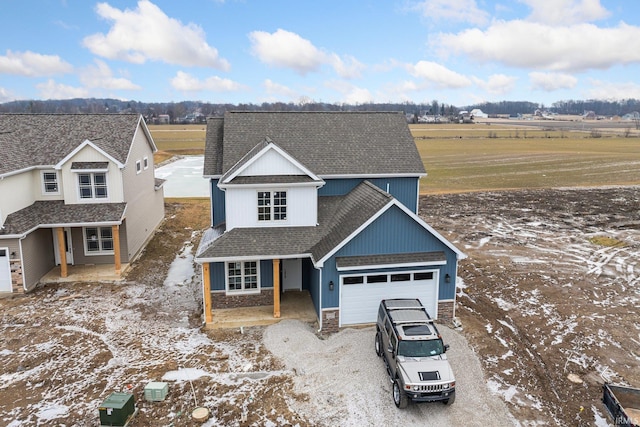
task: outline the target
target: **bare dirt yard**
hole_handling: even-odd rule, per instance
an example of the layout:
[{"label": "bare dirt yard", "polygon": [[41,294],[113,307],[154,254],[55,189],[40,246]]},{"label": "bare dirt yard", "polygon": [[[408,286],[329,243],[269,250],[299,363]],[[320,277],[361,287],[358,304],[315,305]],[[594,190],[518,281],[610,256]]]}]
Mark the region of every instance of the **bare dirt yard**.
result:
[{"label": "bare dirt yard", "polygon": [[508,402],[511,413],[524,425],[607,425],[608,419],[601,403],[603,379],[640,388],[640,321],[638,316],[640,305],[640,187],[616,187],[612,188],[490,192],[422,197],[420,215],[468,255],[459,265],[457,315],[464,326],[464,334],[481,358],[488,384]]},{"label": "bare dirt yard", "polygon": [[[349,328],[331,336],[318,336],[313,326],[289,320],[273,326],[223,330],[202,329],[201,286],[192,258],[202,231],[208,224],[208,201],[169,201],[165,222],[122,283],[69,283],[43,286],[29,295],[0,299],[0,355],[0,426],[98,426],[98,405],[114,390],[134,393],[139,411],[129,426],[192,426],[191,411],[200,405],[209,408],[211,416],[204,426],[467,425],[471,426],[608,425],[609,420],[600,401],[603,378],[640,387],[640,321],[638,315],[640,296],[640,187],[513,191],[422,196],[420,216],[468,255],[459,265],[457,313],[463,328],[456,330],[442,324],[444,339],[452,345],[449,354],[458,382],[456,403],[450,407],[439,404],[412,405],[403,412],[393,406],[383,365],[373,351],[373,327]],[[167,381],[171,387],[163,402],[146,402],[143,388],[150,381]]]}]

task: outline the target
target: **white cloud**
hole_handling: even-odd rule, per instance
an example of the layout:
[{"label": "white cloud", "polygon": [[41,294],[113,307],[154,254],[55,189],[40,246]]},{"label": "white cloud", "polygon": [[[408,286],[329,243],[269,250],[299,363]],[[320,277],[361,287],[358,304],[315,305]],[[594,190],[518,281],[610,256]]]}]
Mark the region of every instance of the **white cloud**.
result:
[{"label": "white cloud", "polygon": [[58,55],[43,55],[29,51],[21,52],[14,52],[7,49],[6,56],[0,56],[0,74],[11,74],[32,77],[48,76],[67,73],[71,72],[73,69],[72,65],[64,61]]},{"label": "white cloud", "polygon": [[439,88],[461,88],[471,85],[471,80],[465,76],[449,69],[440,64],[429,61],[420,61],[414,65],[408,65],[407,68],[409,73],[415,77],[429,82]]},{"label": "white cloud", "polygon": [[330,57],[330,62],[338,75],[344,78],[350,79],[355,78],[361,77],[362,72],[365,68],[365,65],[358,61],[355,57],[347,55],[342,57],[342,58],[336,54],[332,54]]},{"label": "white cloud", "polygon": [[101,88],[113,90],[139,90],[142,88],[124,77],[114,77],[112,71],[105,62],[97,59],[94,60],[95,65],[90,65],[80,72],[80,80],[85,87],[92,88]]},{"label": "white cloud", "polygon": [[276,83],[269,79],[266,79],[263,84],[266,93],[270,95],[282,96],[288,99],[293,100],[297,99],[300,97],[299,93],[288,87],[284,85]]},{"label": "white cloud", "polygon": [[587,99],[601,99],[612,100],[635,99],[640,99],[640,84],[633,82],[626,82],[614,83],[593,79],[589,82],[592,86],[585,95]]},{"label": "white cloud", "polygon": [[561,89],[569,89],[575,87],[579,79],[570,74],[558,73],[530,72],[529,77],[532,85],[532,89],[550,92]]},{"label": "white cloud", "polygon": [[527,19],[536,22],[551,24],[568,25],[589,22],[605,18],[609,16],[609,12],[600,4],[600,0],[519,0],[523,3],[527,4],[532,9],[532,13]]},{"label": "white cloud", "polygon": [[42,99],[63,99],[84,98],[89,96],[89,92],[86,88],[78,87],[74,87],[58,83],[51,79],[50,79],[45,83],[37,84],[36,87],[38,90]]},{"label": "white cloud", "polygon": [[491,94],[498,95],[502,95],[510,92],[514,89],[517,78],[513,76],[509,76],[502,74],[494,74],[489,77],[487,81],[477,78],[473,78],[474,82],[479,86],[486,91]]},{"label": "white cloud", "polygon": [[305,39],[294,33],[279,28],[274,34],[261,31],[255,31],[249,34],[250,41],[252,42],[252,52],[256,56],[263,62],[269,65],[281,68],[290,68],[302,75],[318,70],[326,60],[326,55],[312,44],[309,40]]},{"label": "white cloud", "polygon": [[496,61],[513,67],[544,69],[554,71],[583,71],[594,68],[603,69],[616,65],[640,62],[640,28],[622,23],[614,28],[600,28],[591,24],[581,24],[563,27],[556,27],[525,21],[516,20],[508,22],[502,21],[495,22],[485,31],[477,29],[469,29],[456,34],[440,34],[430,42],[437,49],[446,54],[452,53],[465,54],[480,62]]},{"label": "white cloud", "polygon": [[141,64],[149,60],[159,61],[186,66],[198,66],[215,68],[226,71],[231,67],[225,59],[219,57],[218,50],[207,44],[204,32],[201,27],[194,24],[185,25],[175,19],[168,17],[159,7],[147,0],[140,0],[135,10],[126,9],[122,11],[113,7],[106,3],[99,3],[96,8],[97,13],[106,20],[114,23],[107,34],[98,33],[87,37],[83,40],[83,44],[93,53],[102,57],[126,61]]},{"label": "white cloud", "polygon": [[252,44],[252,53],[262,62],[274,67],[291,69],[303,76],[311,72],[319,71],[323,65],[330,65],[340,77],[349,79],[360,77],[365,66],[354,57],[349,55],[340,56],[334,53],[327,53],[316,47],[308,40],[303,38],[297,34],[279,28],[276,32],[272,33],[261,31],[255,31],[249,34],[249,38]]},{"label": "white cloud", "polygon": [[425,0],[414,7],[426,18],[432,21],[440,23],[443,21],[448,21],[465,22],[477,25],[485,25],[489,20],[489,14],[478,7],[475,0]]},{"label": "white cloud", "polygon": [[0,103],[8,102],[17,98],[11,94],[11,92],[6,89],[7,88],[0,87]]},{"label": "white cloud", "polygon": [[209,77],[203,80],[201,80],[183,71],[178,71],[175,77],[171,81],[172,88],[182,91],[201,91],[205,90],[217,92],[229,92],[243,90],[246,87],[229,79],[225,79],[215,76]]},{"label": "white cloud", "polygon": [[333,80],[325,83],[325,86],[338,92],[342,95],[340,102],[350,104],[360,104],[374,102],[374,98],[368,89],[356,86],[348,82],[340,80]]}]

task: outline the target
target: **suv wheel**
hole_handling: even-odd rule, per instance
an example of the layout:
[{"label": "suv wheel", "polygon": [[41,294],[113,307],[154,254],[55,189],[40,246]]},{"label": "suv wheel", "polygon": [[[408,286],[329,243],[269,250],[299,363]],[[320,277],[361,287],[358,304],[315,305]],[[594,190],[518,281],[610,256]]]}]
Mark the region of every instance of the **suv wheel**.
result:
[{"label": "suv wheel", "polygon": [[403,409],[407,407],[408,403],[408,398],[401,387],[400,382],[397,378],[393,384],[393,399],[395,404],[398,408]]},{"label": "suv wheel", "polygon": [[375,339],[375,350],[376,354],[380,357],[382,357],[383,353],[382,345],[382,341],[381,332],[379,331],[377,331]]},{"label": "suv wheel", "polygon": [[442,401],[445,405],[452,405],[455,401],[455,394],[453,394],[449,399]]}]

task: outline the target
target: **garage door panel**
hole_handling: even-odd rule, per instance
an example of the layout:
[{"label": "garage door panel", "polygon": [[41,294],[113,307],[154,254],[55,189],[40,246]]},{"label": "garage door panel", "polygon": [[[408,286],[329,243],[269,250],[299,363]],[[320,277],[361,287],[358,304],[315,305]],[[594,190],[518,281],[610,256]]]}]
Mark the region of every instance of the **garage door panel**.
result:
[{"label": "garage door panel", "polygon": [[341,325],[365,323],[374,323],[376,320],[379,304],[382,299],[397,298],[419,298],[431,316],[435,318],[437,311],[437,285],[434,279],[423,281],[411,281],[341,285],[341,297],[340,320]]}]

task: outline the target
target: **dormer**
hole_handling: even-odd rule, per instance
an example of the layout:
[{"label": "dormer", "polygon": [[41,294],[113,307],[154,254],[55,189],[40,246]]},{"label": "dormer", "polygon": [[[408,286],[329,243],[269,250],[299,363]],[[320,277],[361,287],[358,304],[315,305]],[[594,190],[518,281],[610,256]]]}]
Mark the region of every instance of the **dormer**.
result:
[{"label": "dormer", "polygon": [[228,231],[237,227],[282,227],[313,226],[317,225],[317,190],[324,185],[324,181],[283,149],[266,137],[262,142],[255,146],[221,177],[217,186],[225,192],[226,218],[226,227]]}]

